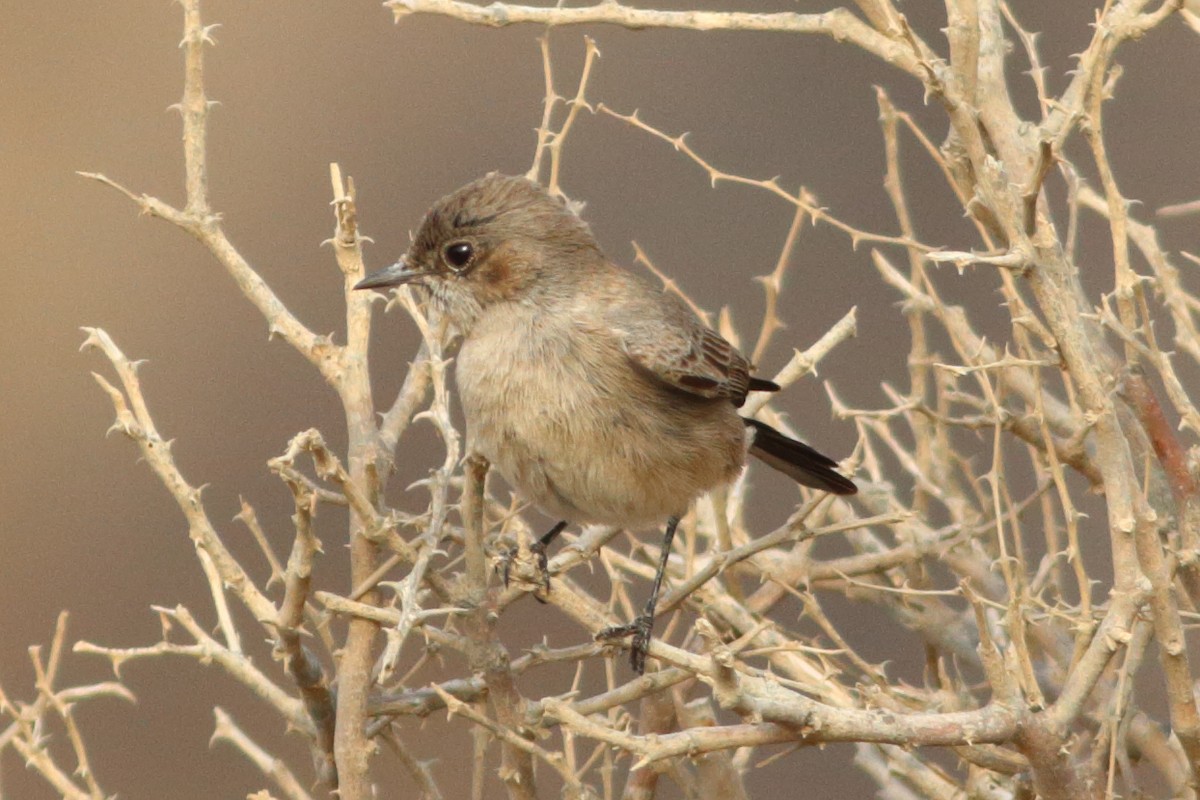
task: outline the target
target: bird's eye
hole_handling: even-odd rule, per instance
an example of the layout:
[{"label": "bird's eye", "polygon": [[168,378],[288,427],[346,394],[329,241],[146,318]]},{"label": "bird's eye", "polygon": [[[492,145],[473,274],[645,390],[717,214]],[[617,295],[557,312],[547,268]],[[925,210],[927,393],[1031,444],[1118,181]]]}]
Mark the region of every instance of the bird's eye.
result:
[{"label": "bird's eye", "polygon": [[470,243],[459,241],[447,245],[443,251],[443,256],[447,264],[456,271],[462,271],[470,264],[474,257],[475,253],[473,246]]}]

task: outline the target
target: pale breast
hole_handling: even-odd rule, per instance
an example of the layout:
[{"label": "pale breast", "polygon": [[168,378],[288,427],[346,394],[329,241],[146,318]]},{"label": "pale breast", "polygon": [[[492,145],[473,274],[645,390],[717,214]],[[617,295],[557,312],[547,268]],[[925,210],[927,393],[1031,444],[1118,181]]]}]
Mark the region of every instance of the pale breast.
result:
[{"label": "pale breast", "polygon": [[685,396],[656,385],[635,370],[617,343],[591,329],[577,314],[550,314],[514,303],[489,308],[461,346],[456,369],[459,392],[467,422],[469,446],[486,457],[518,492],[552,516],[575,522],[637,526],[657,524],[668,516],[682,513],[696,496],[737,476],[745,460],[746,436],[742,422],[730,404]]}]

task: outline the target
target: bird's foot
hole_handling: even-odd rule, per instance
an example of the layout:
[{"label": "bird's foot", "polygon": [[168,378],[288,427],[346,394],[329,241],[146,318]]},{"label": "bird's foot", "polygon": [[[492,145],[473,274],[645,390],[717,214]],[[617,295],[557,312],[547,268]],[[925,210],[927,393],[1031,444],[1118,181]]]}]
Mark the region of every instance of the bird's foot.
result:
[{"label": "bird's foot", "polygon": [[504,587],[508,588],[511,580],[514,564],[516,564],[519,553],[519,548],[514,545],[512,546],[497,548],[494,552],[493,556],[494,560],[493,566],[495,571],[499,573]]},{"label": "bird's foot", "polygon": [[[542,542],[538,541],[532,543],[529,548],[534,560],[535,567],[537,571],[538,581],[547,596],[551,590],[551,584],[546,547]],[[547,601],[535,593],[534,598],[539,602],[545,604]]]},{"label": "bird's foot", "polygon": [[[545,546],[540,542],[534,541],[529,547],[529,551],[532,556],[536,575],[535,582],[547,595],[550,591],[551,587],[548,565],[548,559]],[[520,551],[519,547],[513,546],[500,551],[497,555],[497,568],[501,575],[503,585],[507,588],[513,575],[513,568],[518,562]],[[534,592],[534,598],[543,604],[547,602]]]},{"label": "bird's foot", "polygon": [[638,675],[644,674],[646,659],[649,653],[649,647],[652,635],[653,616],[643,613],[629,623],[606,628],[597,633],[594,638],[598,641],[623,638],[631,635],[630,652],[630,660],[632,668]]}]

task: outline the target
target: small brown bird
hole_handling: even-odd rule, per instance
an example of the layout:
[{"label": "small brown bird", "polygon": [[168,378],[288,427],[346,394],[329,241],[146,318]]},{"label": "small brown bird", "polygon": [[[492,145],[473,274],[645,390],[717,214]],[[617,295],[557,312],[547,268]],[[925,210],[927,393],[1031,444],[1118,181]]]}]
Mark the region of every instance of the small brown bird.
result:
[{"label": "small brown bird", "polygon": [[545,548],[569,522],[641,528],[668,521],[660,563],[646,611],[630,624],[606,630],[599,639],[632,635],[632,664],[642,673],[660,587],[676,525],[694,498],[739,476],[748,451],[801,484],[838,494],[854,494],[855,484],[835,471],[836,463],[815,450],[737,412],[750,391],[779,391],[777,384],[750,375],[751,365],[734,347],[705,325],[677,295],[662,291],[606,259],[586,224],[567,205],[530,180],[492,173],[465,186],[437,202],[426,215],[408,253],[399,262],[362,280],[355,288],[378,289],[410,283],[420,286],[463,336],[456,366],[457,384],[466,419],[469,450],[483,455],[520,494],[560,521],[538,543],[544,566]]}]

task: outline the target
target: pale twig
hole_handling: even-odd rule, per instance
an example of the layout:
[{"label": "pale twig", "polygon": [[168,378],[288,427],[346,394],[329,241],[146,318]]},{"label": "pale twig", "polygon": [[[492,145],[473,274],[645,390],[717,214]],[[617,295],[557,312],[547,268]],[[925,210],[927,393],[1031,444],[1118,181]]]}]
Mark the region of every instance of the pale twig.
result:
[{"label": "pale twig", "polygon": [[1020,40],[1030,67],[1028,73],[1034,86],[1043,117],[1049,110],[1050,102],[1045,83],[1045,73],[1046,69],[1042,64],[1036,46],[1036,33],[1031,33],[1025,30],[1019,23],[1006,0],[1001,0],[998,4],[1001,12]]},{"label": "pale twig", "polygon": [[1192,781],[1200,785],[1200,711],[1197,707],[1195,691],[1188,655],[1186,638],[1180,619],[1178,602],[1171,582],[1171,572],[1157,528],[1151,519],[1141,519],[1134,533],[1138,563],[1151,586],[1150,605],[1161,667],[1163,671],[1172,729],[1186,753],[1192,769]]},{"label": "pale twig", "polygon": [[1133,619],[1146,598],[1146,592],[1114,596],[1104,617],[1082,656],[1076,659],[1060,692],[1045,714],[1048,723],[1064,730],[1082,713],[1095,685],[1099,681],[1113,654],[1127,642],[1132,634]]},{"label": "pale twig", "polygon": [[380,536],[390,528],[388,520],[381,518],[371,502],[367,492],[344,468],[340,460],[327,446],[321,433],[315,429],[310,429],[293,436],[285,453],[270,460],[267,465],[289,483],[307,486],[294,468],[295,459],[305,452],[312,457],[313,465],[319,478],[337,483],[352,511],[367,524],[367,536]]},{"label": "pale twig", "polygon": [[[336,480],[350,504],[349,548],[351,586],[364,586],[377,569],[380,534],[392,526],[380,523],[375,507],[393,453],[381,449],[367,362],[372,296],[354,288],[365,273],[358,223],[354,182],[343,181],[340,169],[333,163],[330,169],[335,216],[334,249],[343,280],[343,292],[346,305],[346,345],[337,351],[338,376],[328,382],[337,389],[345,414],[348,438],[347,456],[348,474],[317,438],[309,448],[320,475]],[[372,668],[377,627],[367,619],[351,618],[337,664],[336,722],[333,726],[333,764],[329,764],[328,742],[321,742],[321,756],[341,800],[366,800],[376,794],[369,764],[375,748],[365,735],[368,702],[373,683]],[[363,603],[379,603],[378,591],[368,587],[359,595]],[[324,684],[319,680],[302,682],[324,693]],[[322,715],[329,712],[322,699]]]},{"label": "pale twig", "polygon": [[121,382],[124,393],[98,374],[92,374],[108,395],[116,412],[116,421],[110,430],[124,433],[137,443],[143,457],[176,501],[188,522],[190,536],[198,548],[203,548],[211,558],[222,585],[231,589],[257,620],[274,619],[275,606],[261,593],[236,559],[227,549],[211,522],[201,499],[202,487],[192,487],[180,473],[171,453],[171,442],[161,439],[143,396],[137,370],[140,362],[131,362],[102,328],[84,328],[88,335],[82,349],[95,348],[103,352],[115,369]]},{"label": "pale twig", "polygon": [[[847,313],[814,343],[804,351],[794,350],[792,357],[784,367],[773,377],[773,381],[782,387],[786,387],[808,374],[815,374],[818,365],[835,347],[857,335],[857,306],[850,309]],[[764,393],[749,397],[743,408],[743,414],[754,415],[770,401],[770,395]]]},{"label": "pale twig", "polygon": [[[6,730],[0,732],[0,752],[9,745],[23,757],[28,767],[39,774],[67,799],[86,798],[90,800],[104,800],[105,796],[94,775],[82,734],[76,722],[73,711],[76,704],[95,697],[114,696],[134,702],[132,694],[120,684],[100,684],[65,690],[54,689],[60,669],[66,638],[67,613],[62,611],[58,617],[48,658],[43,659],[41,646],[29,647],[29,653],[35,676],[36,698],[32,704],[15,704],[0,688],[0,712],[12,717],[14,721]],[[62,769],[46,746],[45,715],[52,708],[64,727],[74,755],[75,766],[69,773]]]},{"label": "pale twig", "polygon": [[[901,233],[911,239],[915,238],[915,227],[902,179],[900,154],[899,125],[901,121],[906,123],[942,171],[954,191],[961,193],[941,152],[929,145],[923,132],[905,115],[898,112],[890,98],[882,88],[876,88],[883,137],[886,168],[883,185],[894,210]],[[904,315],[910,331],[909,378],[909,403],[924,404],[938,387],[937,378],[930,370],[928,310],[916,304],[907,304]],[[914,457],[919,470],[938,479],[949,474],[950,469],[945,427],[918,414],[906,415],[915,439]],[[921,252],[911,247],[906,249],[909,263],[909,279],[914,286],[927,286],[929,282]],[[918,487],[912,506],[915,512],[925,512],[931,499]],[[949,480],[937,480],[940,485],[948,486]],[[977,36],[972,46],[977,57]],[[983,237],[982,226],[976,223]],[[976,16],[974,10],[966,16]]]},{"label": "pale twig", "polygon": [[980,639],[979,650],[980,660],[994,696],[1004,702],[1016,705],[1022,702],[1020,683],[1008,671],[991,631],[987,613],[982,599],[972,588],[969,580],[963,580],[959,583],[963,594],[971,605]]},{"label": "pale twig", "polygon": [[558,772],[571,796],[582,797],[583,788],[574,772],[567,767],[564,756],[546,750],[511,729],[497,723],[477,711],[470,706],[435,685],[431,687],[437,692],[445,704],[450,715],[461,715],[476,725],[486,729],[509,746],[539,758]]},{"label": "pale twig", "polygon": [[[433,398],[428,410],[411,416],[412,421],[427,419],[433,423],[444,443],[445,453],[441,467],[434,471],[431,479],[419,482],[429,485],[431,498],[427,525],[416,545],[416,555],[411,560],[412,568],[399,589],[402,612],[398,623],[386,631],[387,643],[378,663],[378,670],[381,681],[389,678],[399,657],[401,649],[410,629],[419,618],[417,595],[426,576],[430,559],[441,552],[436,547],[443,537],[447,518],[451,507],[450,495],[454,473],[460,459],[460,438],[450,418],[446,371],[449,362],[444,353],[445,331],[440,328],[436,331],[430,321],[417,305],[408,291],[402,289],[395,298],[416,323],[422,335],[423,371],[427,375],[425,384],[433,388]],[[353,597],[359,598],[375,585],[401,558],[392,556],[354,588]],[[474,553],[473,544],[467,541],[466,551]]]},{"label": "pale twig", "polygon": [[1200,213],[1200,199],[1188,202],[1168,205],[1160,207],[1156,212],[1158,215],[1166,217],[1190,215],[1196,213]]},{"label": "pale twig", "polygon": [[581,108],[590,108],[585,98],[585,93],[595,59],[601,55],[592,37],[584,37],[585,47],[585,58],[577,91],[575,97],[567,103],[568,107],[567,116],[559,130],[551,134],[548,146],[550,157],[550,170],[547,185],[547,191],[554,195],[565,196],[560,184],[560,173],[563,147]]},{"label": "pale twig", "polygon": [[706,172],[712,186],[725,182],[755,187],[774,195],[805,212],[815,222],[825,222],[850,237],[853,247],[864,241],[882,244],[891,244],[917,248],[924,252],[932,252],[934,248],[906,238],[872,233],[858,229],[829,214],[825,209],[816,204],[815,199],[803,188],[793,194],[782,188],[777,178],[763,180],[750,178],[720,170],[695,151],[686,141],[687,134],[672,136],[641,120],[636,110],[630,114],[622,114],[600,103],[597,110],[624,122],[669,144]]},{"label": "pale twig", "polygon": [[545,86],[544,93],[542,118],[536,131],[537,135],[534,157],[530,168],[526,174],[526,179],[537,182],[540,178],[542,161],[552,134],[551,124],[555,107],[563,98],[557,93],[554,87],[552,63],[549,39],[549,29],[538,38],[542,62]]},{"label": "pale twig", "polygon": [[898,779],[898,775],[903,774],[892,761],[890,757],[892,749],[885,746],[857,743],[855,747],[854,765],[878,784],[881,788],[877,794],[880,800],[929,800],[908,787],[905,781]]},{"label": "pale twig", "polygon": [[192,637],[194,644],[175,644],[164,640],[154,645],[144,647],[120,648],[100,646],[84,641],[77,642],[73,648],[75,652],[101,655],[110,661],[115,674],[119,676],[122,665],[129,661],[173,655],[186,656],[202,664],[215,664],[265,702],[267,706],[274,709],[293,727],[312,737],[316,732],[313,724],[300,701],[289,695],[264,674],[245,656],[233,653],[207,634],[183,605],[170,608],[154,607],[164,622],[164,637],[168,625],[177,622]]},{"label": "pale twig", "polygon": [[[669,698],[658,695],[648,695],[641,700],[636,722],[638,735],[644,737],[669,733],[677,727],[676,708]],[[646,764],[629,771],[622,794],[622,800],[653,800],[656,791],[661,771],[654,765]],[[559,727],[564,733],[564,740],[569,734],[572,739],[576,738],[570,725],[563,725]],[[697,797],[699,793],[693,792],[687,796]]]},{"label": "pale twig", "polygon": [[[29,720],[41,720],[52,697],[40,688],[33,703],[17,706],[0,691],[0,711],[14,717],[14,722],[0,732],[0,751],[14,742],[14,738],[25,735],[30,731]],[[105,697],[120,699],[133,703],[137,698],[120,682],[101,682],[93,684],[56,690],[52,693],[56,701],[68,707],[94,698]],[[39,666],[39,684],[51,688],[57,681],[65,646],[68,614],[64,611],[59,614],[50,647],[50,653],[43,665]],[[36,663],[40,663],[40,648],[31,648],[30,652]]]},{"label": "pale twig", "polygon": [[28,768],[38,773],[66,800],[103,800],[102,795],[95,794],[76,784],[71,775],[57,764],[48,751],[41,743],[32,720],[26,718],[0,688],[0,711],[14,717],[16,721],[12,727],[13,735],[7,737],[6,744],[10,745],[24,760]]},{"label": "pale twig", "polygon": [[977,106],[979,101],[981,25],[979,9],[975,0],[960,0],[960,2],[946,2],[946,35],[948,40],[950,61],[959,84],[958,88],[964,101]]},{"label": "pale twig", "polygon": [[[927,290],[917,286],[897,270],[882,252],[874,250],[871,257],[883,280],[900,291],[909,302],[918,303],[933,313],[946,330],[959,354],[964,360],[994,362],[1000,358],[994,347],[978,334],[963,308],[942,303]],[[1070,437],[1079,431],[1079,425],[1071,408],[1042,389],[1026,370],[1005,370],[1004,377],[1008,388],[1015,391],[1031,406],[1038,404],[1039,397],[1048,423],[1055,433]]]},{"label": "pale twig", "polygon": [[[247,297],[265,317],[272,335],[280,334],[320,370],[326,381],[337,389],[347,413],[353,472],[343,484],[362,486],[365,495],[373,494],[376,459],[374,417],[365,360],[370,298],[351,290],[363,273],[355,213],[353,183],[344,188],[339,170],[332,168],[338,226],[334,239],[345,281],[348,343],[344,349],[302,326],[226,238],[217,215],[208,207],[205,132],[209,104],[203,87],[203,45],[211,43],[210,28],[201,24],[198,0],[184,0],[185,89],[180,109],[184,120],[184,151],[187,177],[188,203],[182,212],[152,197],[138,196],[102,176],[88,175],[120,190],[148,212],[164,218],[197,237],[226,268]],[[352,718],[365,707],[365,679],[369,670],[369,646],[373,631],[354,621],[344,651],[338,714],[346,718],[338,745],[343,798],[365,798],[369,792],[364,745]],[[373,571],[373,542],[356,535],[351,539],[353,571],[360,581]],[[229,565],[221,563],[210,546],[209,551],[226,581],[245,594],[253,588],[239,571],[238,580],[229,580]],[[265,607],[250,607],[259,620],[272,617]],[[363,502],[356,509],[358,518],[374,519],[374,513],[362,515]],[[171,489],[171,484],[160,469],[160,475]],[[198,492],[191,502],[198,507]],[[193,518],[193,534],[198,526]]]},{"label": "pale twig", "polygon": [[431,559],[442,552],[427,544],[421,551],[410,572],[396,588],[396,592],[400,600],[400,613],[396,624],[385,630],[387,643],[379,661],[379,681],[384,682],[389,680],[398,660],[404,643],[412,629],[424,617],[418,601],[418,593]]},{"label": "pale twig", "polygon": [[919,69],[905,46],[871,28],[847,10],[839,8],[822,14],[715,12],[693,11],[665,11],[632,8],[612,1],[584,7],[536,7],[497,3],[483,7],[458,0],[391,0],[387,5],[392,9],[397,22],[412,14],[430,14],[446,16],[472,23],[493,26],[527,23],[554,25],[607,23],[640,30],[653,27],[686,29],[703,31],[720,30],[769,31],[827,35],[840,41],[848,40],[899,68],[915,74]]},{"label": "pale twig", "polygon": [[658,269],[637,241],[631,243],[634,249],[635,263],[641,264],[648,270],[662,283],[663,291],[677,296],[682,299],[707,326],[712,324],[711,314],[696,304],[694,300],[682,290],[677,281]]},{"label": "pale twig", "polygon": [[198,547],[196,555],[209,586],[210,594],[213,599],[220,629],[228,647],[235,653],[242,653],[242,648],[240,636],[232,619],[221,578],[213,560],[206,550]]},{"label": "pale twig", "polygon": [[428,345],[424,341],[406,372],[404,381],[393,404],[383,416],[379,426],[379,435],[382,446],[386,453],[393,453],[397,445],[420,406],[424,403],[428,395],[431,376]]},{"label": "pale twig", "polygon": [[840,533],[860,527],[901,522],[907,515],[890,514],[859,520],[843,525],[836,525],[814,529],[804,528],[804,520],[819,504],[827,499],[827,495],[809,502],[795,514],[788,524],[772,533],[762,536],[732,550],[714,553],[703,566],[661,600],[658,613],[667,613],[711,579],[733,566],[762,552],[785,543],[805,541],[822,536]]},{"label": "pale twig", "polygon": [[[1130,239],[1150,266],[1159,285],[1163,302],[1169,310],[1175,330],[1175,344],[1196,361],[1200,362],[1200,333],[1193,316],[1200,306],[1193,295],[1187,291],[1181,282],[1178,268],[1173,265],[1158,241],[1157,231],[1151,226],[1127,217],[1126,222]],[[1087,186],[1081,186],[1078,191],[1078,202],[1082,206],[1106,216],[1110,213],[1106,200]],[[1183,257],[1194,259],[1184,252]]]},{"label": "pale twig", "polygon": [[[1145,342],[1122,322],[1114,316],[1106,305],[1099,314],[1100,321],[1123,341],[1129,350],[1149,362],[1159,374],[1167,395],[1180,418],[1179,429],[1191,429],[1194,435],[1200,436],[1200,412],[1192,402],[1168,355],[1159,350],[1153,341]],[[1153,398],[1153,403],[1158,406],[1158,402],[1146,384],[1147,399]],[[1138,378],[1144,385],[1144,378]],[[1173,433],[1171,438],[1176,439]]]},{"label": "pale twig", "polygon": [[[1043,449],[1056,490],[1064,520],[1068,539],[1067,559],[1073,568],[1079,599],[1079,630],[1076,637],[1076,656],[1072,658],[1073,663],[1077,661],[1094,628],[1091,612],[1092,604],[1092,589],[1081,552],[1078,525],[1080,516],[1077,512],[1068,487],[1065,474],[1059,461],[1059,452],[1057,447],[1047,447]],[[1043,411],[1043,394],[1039,391],[1036,396],[1035,413],[1043,440],[1050,443],[1053,439]],[[1039,387],[1042,382],[1041,372],[1035,372],[1033,377]],[[1097,476],[1093,481],[1098,482],[1102,479]]]},{"label": "pale twig", "polygon": [[1021,271],[1027,267],[1029,259],[1027,255],[1017,251],[1011,251],[993,254],[942,250],[930,252],[925,255],[926,260],[936,264],[943,263],[951,263],[961,272],[967,266],[974,264],[980,264]]},{"label": "pale twig", "polygon": [[332,789],[337,786],[334,747],[336,715],[328,678],[321,664],[303,644],[300,630],[311,585],[314,559],[322,546],[312,530],[312,510],[315,498],[297,484],[292,484],[295,500],[295,538],[284,576],[285,592],[276,620],[277,646],[289,674],[295,683],[316,731],[312,745],[320,779]]},{"label": "pale twig", "polygon": [[273,756],[250,738],[222,708],[214,707],[215,726],[210,745],[220,742],[226,742],[242,753],[291,800],[311,800],[311,796],[303,787],[284,761]]},{"label": "pale twig", "polygon": [[[518,725],[524,714],[525,699],[517,689],[507,653],[495,638],[493,625],[489,619],[490,611],[485,603],[487,572],[483,543],[485,531],[484,506],[485,484],[488,467],[488,461],[477,453],[467,457],[461,506],[464,528],[464,544],[467,569],[461,594],[472,608],[463,622],[471,642],[469,658],[473,670],[485,673],[489,701],[495,713],[499,727],[510,731]],[[534,800],[536,793],[531,750],[507,736],[502,736],[502,773],[505,786],[511,800]]]},{"label": "pale twig", "polygon": [[487,773],[487,750],[492,738],[491,734],[484,726],[473,726],[471,731],[472,735],[473,756],[471,800],[484,800],[484,783]]},{"label": "pale twig", "polygon": [[270,336],[280,336],[318,368],[329,382],[336,387],[341,384],[342,354],[329,338],[313,333],[296,318],[226,237],[220,225],[220,216],[208,208],[205,130],[209,101],[205,98],[203,86],[203,46],[212,43],[210,36],[211,26],[202,26],[199,16],[199,0],[181,0],[185,10],[185,83],[184,100],[181,105],[184,121],[184,147],[188,192],[187,208],[180,210],[155,197],[135,193],[102,174],[85,172],[79,174],[115,189],[137,204],[143,213],[159,217],[186,231],[201,241],[229,273],[247,299],[253,303],[267,321]]},{"label": "pale twig", "polygon": [[283,568],[270,544],[253,507],[243,498],[239,498],[241,505],[241,509],[234,519],[242,522],[247,528],[267,560],[271,573],[265,585],[268,589],[275,582],[283,580]]},{"label": "pale twig", "polygon": [[750,360],[752,364],[760,363],[774,333],[785,325],[777,314],[777,307],[784,276],[791,262],[796,242],[807,216],[805,208],[797,206],[790,226],[774,269],[767,275],[755,279],[763,285],[765,304],[759,335],[751,354]]},{"label": "pale twig", "polygon": [[484,530],[483,501],[486,477],[489,465],[486,459],[478,455],[472,455],[467,458],[464,473],[465,478],[461,506],[461,512],[464,522],[464,547],[466,559],[467,595],[472,602],[477,603],[481,601],[486,590],[487,568],[483,545]]},{"label": "pale twig", "polygon": [[385,743],[396,756],[401,766],[421,792],[420,800],[442,800],[443,796],[435,781],[430,767],[432,762],[418,760],[409,750],[394,727],[389,729],[384,738]]},{"label": "pale twig", "polygon": [[846,741],[929,745],[962,743],[966,737],[975,742],[1007,741],[1014,729],[1016,716],[1011,709],[996,705],[972,712],[958,712],[936,715],[899,715],[848,709],[830,709],[828,715],[809,715],[768,700],[744,703],[744,707],[778,722],[718,726],[643,737],[618,731],[575,712],[567,702],[549,698],[543,702],[546,713],[569,725],[579,734],[615,745],[642,757],[637,765],[676,756],[751,746],[797,741],[807,743]]},{"label": "pale twig", "polygon": [[[1092,73],[1085,109],[1087,123],[1081,127],[1091,148],[1093,157],[1105,194],[1113,252],[1114,279],[1113,286],[1120,319],[1125,328],[1132,331],[1139,326],[1136,299],[1138,279],[1131,266],[1127,225],[1127,202],[1118,188],[1103,135],[1102,112],[1106,89],[1103,82],[1108,79],[1104,72],[1097,70]],[[1136,369],[1138,362],[1137,351],[1127,344],[1125,355],[1127,364]]]}]

